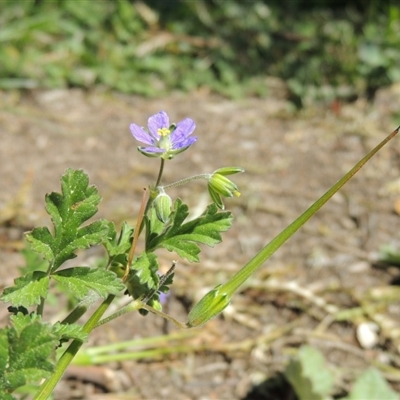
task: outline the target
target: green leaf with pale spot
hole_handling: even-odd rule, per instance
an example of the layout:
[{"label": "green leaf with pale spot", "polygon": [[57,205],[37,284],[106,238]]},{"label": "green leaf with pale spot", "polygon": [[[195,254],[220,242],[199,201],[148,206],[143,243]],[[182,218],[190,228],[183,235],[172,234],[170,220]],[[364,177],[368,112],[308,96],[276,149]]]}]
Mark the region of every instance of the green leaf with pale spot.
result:
[{"label": "green leaf with pale spot", "polygon": [[46,298],[48,293],[49,279],[48,275],[44,272],[40,271],[35,271],[27,274],[22,277],[15,279],[14,284],[16,285],[6,288],[0,298],[2,301],[11,303],[15,306],[22,306],[26,308],[31,306],[40,304],[41,298]]},{"label": "green leaf with pale spot", "polygon": [[36,316],[32,317],[19,314],[11,318],[16,326],[11,326],[0,330],[0,388],[6,392],[10,392],[21,386],[31,383],[37,383],[42,379],[49,376],[55,367],[51,360],[54,356],[56,347],[59,343],[59,339],[52,331],[52,326],[41,322]]},{"label": "green leaf with pale spot", "polygon": [[110,293],[115,295],[122,291],[125,287],[121,280],[113,272],[106,270],[97,268],[93,269],[86,267],[76,267],[73,268],[61,270],[53,274],[52,277],[72,295],[81,300],[92,290],[96,291],[102,298],[106,298]]},{"label": "green leaf with pale spot", "polygon": [[230,212],[218,212],[218,207],[214,204],[209,205],[205,211],[200,217],[196,218],[191,221],[184,223],[189,214],[187,205],[183,204],[181,200],[177,199],[174,206],[174,210],[170,217],[171,225],[161,234],[151,238],[147,244],[146,249],[149,252],[162,247],[175,252],[181,257],[191,261],[199,261],[198,255],[200,251],[198,244],[205,244],[211,247],[222,241],[220,233],[228,230],[231,226],[233,217]]},{"label": "green leaf with pale spot", "polygon": [[109,228],[107,222],[102,220],[94,222],[88,225],[81,227],[81,225],[93,216],[97,211],[97,207],[101,199],[95,186],[89,186],[88,176],[83,171],[68,169],[61,179],[62,193],[53,193],[46,195],[46,209],[51,217],[54,227],[54,236],[47,227],[36,228],[25,236],[31,244],[31,248],[41,254],[52,266],[52,273],[56,270],[66,261],[75,257],[75,251],[78,249],[84,249],[101,242],[101,241],[107,233]]},{"label": "green leaf with pale spot", "polygon": [[328,399],[334,384],[334,375],[328,368],[325,360],[321,352],[310,346],[302,346],[299,351],[295,359],[291,360],[284,372],[285,377],[289,381],[300,400],[323,400]]}]

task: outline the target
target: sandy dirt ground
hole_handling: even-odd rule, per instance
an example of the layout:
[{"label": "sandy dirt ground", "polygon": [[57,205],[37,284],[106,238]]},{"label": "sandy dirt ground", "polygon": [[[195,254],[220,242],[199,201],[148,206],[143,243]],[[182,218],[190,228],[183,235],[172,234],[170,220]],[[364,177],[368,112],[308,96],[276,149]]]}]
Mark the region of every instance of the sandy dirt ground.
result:
[{"label": "sandy dirt ground", "polygon": [[[271,239],[292,221],[400,123],[400,89],[398,85],[380,91],[372,103],[362,100],[352,104],[334,104],[295,112],[282,94],[277,93],[268,98],[231,101],[205,93],[173,94],[167,98],[153,100],[107,93],[66,90],[27,92],[0,92],[0,289],[11,285],[23,260],[19,252],[23,245],[23,233],[36,226],[51,225],[43,206],[45,193],[60,190],[59,177],[68,167],[84,169],[103,197],[98,214],[119,224],[123,221],[135,222],[143,188],[155,182],[159,162],[140,155],[129,129],[130,122],[145,126],[150,115],[164,109],[175,122],[189,116],[196,121],[198,143],[166,165],[164,183],[231,165],[245,167],[246,173],[234,177],[242,193],[241,197],[227,200],[225,205],[236,216],[232,229],[224,234],[224,241],[213,249],[203,248],[200,263],[194,264],[178,261],[175,283],[166,307],[168,312],[183,322],[192,305],[205,291],[226,280]],[[89,367],[72,366],[56,391],[54,399],[200,399],[295,399],[294,394],[280,373],[300,345],[308,343],[321,350],[336,373],[336,393],[344,393],[358,374],[373,363],[390,367],[384,375],[395,389],[400,390],[400,273],[398,268],[378,262],[378,251],[382,245],[400,246],[400,145],[398,137],[386,147],[305,226],[274,255],[243,288],[224,313],[201,328],[183,332],[156,316],[127,315],[94,332],[85,348],[128,340],[166,335],[158,349],[174,349],[172,353],[103,363]],[[168,193],[174,197],[179,196],[198,213],[210,202],[204,182],[197,181]],[[360,343],[356,329],[364,322],[374,322],[379,329],[371,349]],[[97,248],[79,254],[79,262],[89,264],[102,253]],[[168,268],[176,254],[160,253],[163,268]],[[7,304],[0,307],[0,326],[7,324]],[[59,305],[48,312],[53,321],[61,318]],[[343,317],[342,310],[360,310],[353,316]]]}]

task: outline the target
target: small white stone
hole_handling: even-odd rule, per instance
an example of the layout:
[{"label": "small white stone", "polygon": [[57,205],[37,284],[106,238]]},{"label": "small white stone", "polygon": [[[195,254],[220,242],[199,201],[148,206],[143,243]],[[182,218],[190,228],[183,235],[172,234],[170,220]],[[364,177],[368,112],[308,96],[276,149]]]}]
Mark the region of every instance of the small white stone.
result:
[{"label": "small white stone", "polygon": [[371,349],[378,344],[379,340],[378,331],[379,333],[379,327],[376,323],[372,322],[362,322],[357,326],[356,335],[358,341],[362,348],[367,349]]}]

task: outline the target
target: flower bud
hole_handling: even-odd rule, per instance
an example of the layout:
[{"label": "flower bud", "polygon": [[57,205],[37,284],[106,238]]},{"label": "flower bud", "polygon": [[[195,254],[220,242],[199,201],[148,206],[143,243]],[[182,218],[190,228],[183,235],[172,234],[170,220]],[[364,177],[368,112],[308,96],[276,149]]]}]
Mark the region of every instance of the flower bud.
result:
[{"label": "flower bud", "polygon": [[187,327],[195,327],[200,326],[204,324],[219,314],[229,305],[230,301],[230,297],[224,292],[220,292],[221,285],[219,285],[206,294],[193,308],[190,312],[188,318]]},{"label": "flower bud", "polygon": [[231,197],[234,195],[238,197],[241,195],[236,184],[225,176],[245,171],[241,168],[237,167],[227,167],[216,170],[214,173],[210,175],[208,182],[208,189],[211,197],[213,201],[220,209],[225,209],[222,201],[221,196],[226,197]]},{"label": "flower bud", "polygon": [[156,213],[157,217],[161,222],[166,223],[168,220],[171,213],[172,203],[170,196],[169,196],[164,192],[162,192],[158,194],[158,195],[154,200],[153,206],[154,206]]}]

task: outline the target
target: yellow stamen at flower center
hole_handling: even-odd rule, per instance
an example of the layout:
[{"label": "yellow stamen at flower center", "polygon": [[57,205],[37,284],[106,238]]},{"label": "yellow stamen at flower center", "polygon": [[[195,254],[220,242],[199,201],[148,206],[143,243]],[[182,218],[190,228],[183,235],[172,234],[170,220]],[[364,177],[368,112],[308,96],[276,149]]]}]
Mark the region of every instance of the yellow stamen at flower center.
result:
[{"label": "yellow stamen at flower center", "polygon": [[159,128],[157,131],[160,136],[164,137],[170,135],[171,132],[170,129],[166,128]]}]

